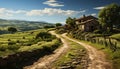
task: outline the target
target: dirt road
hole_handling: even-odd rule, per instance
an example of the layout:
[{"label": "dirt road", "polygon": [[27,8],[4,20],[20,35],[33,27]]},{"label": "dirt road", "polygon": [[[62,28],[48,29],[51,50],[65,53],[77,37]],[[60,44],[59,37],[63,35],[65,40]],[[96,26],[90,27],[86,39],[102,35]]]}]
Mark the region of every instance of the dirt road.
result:
[{"label": "dirt road", "polygon": [[111,64],[108,63],[110,62],[107,62],[105,58],[105,54],[102,52],[87,44],[81,42],[68,37],[64,34],[62,35],[64,38],[68,38],[67,39],[77,43],[83,46],[87,49],[89,57],[91,61],[91,63],[89,65],[88,69],[112,69]]},{"label": "dirt road", "polygon": [[[52,34],[57,36],[59,39],[60,37],[63,43],[63,46],[60,48],[56,50],[55,50],[54,54],[46,56],[42,58],[32,65],[30,66],[25,67],[24,69],[52,69],[48,67],[51,66],[49,65],[58,59],[56,58],[58,58],[62,55],[60,54],[64,54],[67,50],[68,48],[69,50],[68,42],[64,39],[65,38],[67,39],[77,43],[83,46],[87,49],[89,56],[89,57],[91,61],[89,64],[89,65],[88,69],[112,69],[112,68],[108,62],[107,62],[105,58],[105,54],[103,52],[99,51],[93,47],[89,45],[78,41],[68,37],[64,34],[60,36],[54,33],[54,31],[49,32],[52,33]],[[63,39],[62,37],[64,37]]]},{"label": "dirt road", "polygon": [[34,65],[24,67],[24,69],[52,69],[49,67],[51,63],[53,63],[56,59],[57,61],[57,57],[58,58],[63,54],[68,51],[66,50],[69,49],[68,42],[60,36],[55,33],[54,31],[50,31],[51,34],[54,35],[55,35],[59,38],[60,38],[63,44],[63,46],[54,51],[55,52],[51,55],[49,55],[39,59],[38,61],[33,64]]}]

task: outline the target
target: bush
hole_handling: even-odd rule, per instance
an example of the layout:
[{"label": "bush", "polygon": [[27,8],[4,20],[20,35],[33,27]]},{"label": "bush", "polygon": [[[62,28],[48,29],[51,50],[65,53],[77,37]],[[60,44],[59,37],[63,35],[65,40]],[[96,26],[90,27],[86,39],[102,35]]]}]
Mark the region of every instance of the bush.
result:
[{"label": "bush", "polygon": [[30,45],[35,44],[39,42],[40,41],[42,40],[40,39],[32,39],[34,40],[30,40],[28,43],[27,41],[27,46],[32,46]]},{"label": "bush", "polygon": [[10,50],[15,51],[13,50],[18,50],[20,47],[21,46],[13,45],[9,45],[8,48]]},{"label": "bush", "polygon": [[16,43],[20,43],[20,41],[18,40],[16,40]]},{"label": "bush", "polygon": [[30,43],[26,43],[25,46],[31,46],[33,44],[29,42]]},{"label": "bush", "polygon": [[0,46],[0,51],[5,51],[7,48],[7,46]]},{"label": "bush", "polygon": [[24,35],[22,38],[25,39]]},{"label": "bush", "polygon": [[44,26],[45,29],[51,28],[55,28],[55,26]]},{"label": "bush", "polygon": [[16,44],[16,42],[10,41],[9,40],[8,45],[12,45]]},{"label": "bush", "polygon": [[36,39],[41,38],[41,39],[50,38],[52,35],[50,33],[46,32],[39,32],[35,37]]},{"label": "bush", "polygon": [[8,31],[12,33],[16,32],[18,30],[16,28],[12,27],[8,27]]},{"label": "bush", "polygon": [[33,34],[35,32],[30,32],[30,34]]},{"label": "bush", "polygon": [[11,41],[11,39],[8,39],[8,41]]}]

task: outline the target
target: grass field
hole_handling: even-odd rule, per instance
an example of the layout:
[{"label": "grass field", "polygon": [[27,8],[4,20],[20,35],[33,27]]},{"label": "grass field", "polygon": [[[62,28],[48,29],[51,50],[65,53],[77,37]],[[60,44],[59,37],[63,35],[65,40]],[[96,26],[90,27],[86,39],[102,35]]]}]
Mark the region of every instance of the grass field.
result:
[{"label": "grass field", "polygon": [[51,46],[57,44],[55,43],[60,43],[58,39],[54,36],[51,35],[50,38],[43,38],[45,39],[37,38],[38,39],[35,38],[38,33],[41,32],[45,32],[48,30],[42,29],[37,29],[39,30],[35,30],[23,32],[18,32],[14,34],[6,34],[0,35],[0,57],[4,57],[8,55],[13,54],[17,52],[28,51],[30,51],[41,48],[44,46]]}]

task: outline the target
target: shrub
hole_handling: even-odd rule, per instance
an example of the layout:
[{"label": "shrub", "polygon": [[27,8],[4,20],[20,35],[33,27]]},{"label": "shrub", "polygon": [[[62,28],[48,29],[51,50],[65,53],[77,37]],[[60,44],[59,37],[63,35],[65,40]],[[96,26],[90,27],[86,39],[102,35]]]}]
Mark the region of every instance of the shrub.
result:
[{"label": "shrub", "polygon": [[46,32],[39,32],[35,37],[36,39],[39,38],[43,39],[48,38],[50,38],[52,35],[50,33]]},{"label": "shrub", "polygon": [[26,46],[31,46],[33,44],[29,42],[30,43],[26,43]]},{"label": "shrub", "polygon": [[0,46],[0,51],[5,51],[7,48],[7,46]]},{"label": "shrub", "polygon": [[22,38],[25,39],[24,35]]},{"label": "shrub", "polygon": [[16,40],[16,43],[20,43],[20,41],[18,40]]},{"label": "shrub", "polygon": [[29,40],[27,43],[28,45],[26,46],[29,46],[33,44],[35,44],[41,41],[41,39],[31,39],[33,40]]},{"label": "shrub", "polygon": [[8,45],[12,45],[16,44],[16,42],[10,41],[9,40]]},{"label": "shrub", "polygon": [[20,46],[14,45],[9,45],[8,48],[10,50],[14,50],[12,51],[17,50],[21,47]]},{"label": "shrub", "polygon": [[16,32],[18,30],[16,28],[12,27],[8,27],[8,31],[12,33]]},{"label": "shrub", "polygon": [[8,39],[8,41],[11,41],[11,39]]},{"label": "shrub", "polygon": [[55,26],[49,26],[47,25],[43,27],[46,29],[51,28],[55,28]]},{"label": "shrub", "polygon": [[30,34],[33,34],[35,32],[30,32]]}]

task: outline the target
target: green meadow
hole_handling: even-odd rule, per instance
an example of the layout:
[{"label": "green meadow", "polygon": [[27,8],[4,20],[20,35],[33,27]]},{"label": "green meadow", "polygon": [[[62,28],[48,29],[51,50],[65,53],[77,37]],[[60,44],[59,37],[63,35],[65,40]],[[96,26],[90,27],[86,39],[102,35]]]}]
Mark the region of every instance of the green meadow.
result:
[{"label": "green meadow", "polygon": [[[37,29],[39,30],[34,30],[23,32],[17,32],[13,34],[6,34],[0,35],[0,57],[4,57],[9,55],[12,54],[19,52],[27,51],[31,51],[42,48],[44,46],[51,46],[57,44],[59,45],[60,41],[59,43],[59,39],[58,39],[54,36],[53,35],[49,35],[45,36],[46,34],[50,34],[46,31],[48,30],[42,29]],[[43,32],[41,33],[45,32],[42,37],[40,36],[38,37],[37,35],[40,33]],[[36,37],[37,36],[37,39]]]}]

